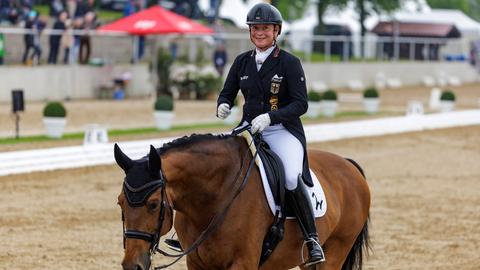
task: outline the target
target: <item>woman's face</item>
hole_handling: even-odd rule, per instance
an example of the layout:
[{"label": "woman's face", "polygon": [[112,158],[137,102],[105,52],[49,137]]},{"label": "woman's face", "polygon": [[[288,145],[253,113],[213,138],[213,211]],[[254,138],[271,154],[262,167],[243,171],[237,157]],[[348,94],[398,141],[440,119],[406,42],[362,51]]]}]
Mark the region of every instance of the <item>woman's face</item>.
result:
[{"label": "woman's face", "polygon": [[251,25],[250,30],[250,38],[252,42],[256,47],[262,51],[267,49],[272,46],[278,35],[278,28],[274,26],[276,25],[270,24],[258,24],[254,25]]}]

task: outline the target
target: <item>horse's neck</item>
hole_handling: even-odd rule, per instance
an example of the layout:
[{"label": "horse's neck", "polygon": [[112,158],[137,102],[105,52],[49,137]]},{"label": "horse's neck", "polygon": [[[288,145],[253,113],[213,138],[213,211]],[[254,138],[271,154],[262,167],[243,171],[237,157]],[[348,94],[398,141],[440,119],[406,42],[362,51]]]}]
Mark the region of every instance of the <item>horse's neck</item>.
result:
[{"label": "horse's neck", "polygon": [[165,163],[170,165],[170,176],[168,167],[166,170],[170,195],[175,209],[202,226],[209,221],[211,217],[225,207],[226,201],[233,195],[234,191],[238,184],[233,183],[241,165],[241,156],[243,152],[239,146],[237,150],[235,145],[224,141],[218,141],[217,143],[207,142],[212,145],[210,151],[202,151],[211,146],[203,145],[197,149],[192,148],[181,151],[174,152],[169,154]]}]

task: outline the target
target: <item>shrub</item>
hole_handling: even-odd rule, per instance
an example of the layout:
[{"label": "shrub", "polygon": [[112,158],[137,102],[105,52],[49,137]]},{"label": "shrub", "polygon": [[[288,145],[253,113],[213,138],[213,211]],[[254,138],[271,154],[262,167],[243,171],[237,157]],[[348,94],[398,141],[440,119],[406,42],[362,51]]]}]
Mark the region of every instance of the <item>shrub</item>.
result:
[{"label": "shrub", "polygon": [[449,101],[455,101],[455,95],[452,91],[448,90],[444,90],[446,91],[443,91],[441,95],[440,100]]},{"label": "shrub", "polygon": [[320,93],[314,91],[310,91],[307,93],[307,97],[308,101],[314,102],[318,102],[321,101],[322,97]]},{"label": "shrub", "polygon": [[337,99],[337,95],[335,91],[331,89],[328,90],[324,93],[322,98],[324,99],[322,100],[336,101]]},{"label": "shrub", "polygon": [[372,87],[365,89],[363,93],[363,97],[366,98],[378,98],[379,96],[379,94],[376,88],[375,87]]},{"label": "shrub", "polygon": [[159,95],[161,96],[158,96],[154,105],[154,109],[157,111],[173,111],[173,100],[171,96],[163,95]]},{"label": "shrub", "polygon": [[44,108],[43,112],[43,116],[46,117],[60,117],[58,118],[66,117],[66,110],[62,103],[60,102],[54,101],[56,102],[48,102]]}]

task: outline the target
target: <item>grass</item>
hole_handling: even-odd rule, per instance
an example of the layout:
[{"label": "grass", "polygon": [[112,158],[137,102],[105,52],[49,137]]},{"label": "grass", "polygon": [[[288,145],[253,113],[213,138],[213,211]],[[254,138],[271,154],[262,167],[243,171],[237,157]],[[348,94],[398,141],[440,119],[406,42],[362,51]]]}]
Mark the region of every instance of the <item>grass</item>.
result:
[{"label": "grass", "polygon": [[[223,122],[212,122],[214,123],[194,124],[189,124],[173,126],[170,130],[163,131],[159,130],[154,127],[137,128],[129,129],[113,129],[108,131],[108,137],[118,137],[136,135],[158,134],[160,136],[165,133],[179,131],[190,131],[194,132],[200,129],[212,129],[227,128],[231,126],[221,123]],[[45,142],[50,141],[57,141],[80,140],[84,139],[84,132],[77,132],[75,133],[65,133],[61,139],[48,138],[44,135],[27,136],[18,138],[18,139],[10,137],[6,138],[0,138],[0,145],[13,144]],[[343,111],[338,113],[333,117],[319,116],[315,118],[308,118],[305,116],[301,119],[307,124],[313,124],[323,120],[341,120],[347,118],[368,118],[374,116],[391,116],[396,114],[389,112],[378,112],[377,114],[371,115],[363,111]]]},{"label": "grass", "polygon": [[[223,128],[228,126],[222,123],[205,123],[207,124],[184,125],[173,126],[170,130],[161,131],[153,127],[144,128],[124,129],[117,129],[109,130],[108,133],[109,137],[117,137],[135,135],[155,134],[162,135],[162,133],[178,131],[194,131],[200,129],[206,129]],[[64,134],[61,139],[57,139],[49,138],[44,135],[27,136],[18,138],[18,139],[10,137],[0,139],[0,145],[9,144],[13,144],[51,141],[74,140],[83,139],[85,133],[81,132],[76,133],[70,133]]]}]

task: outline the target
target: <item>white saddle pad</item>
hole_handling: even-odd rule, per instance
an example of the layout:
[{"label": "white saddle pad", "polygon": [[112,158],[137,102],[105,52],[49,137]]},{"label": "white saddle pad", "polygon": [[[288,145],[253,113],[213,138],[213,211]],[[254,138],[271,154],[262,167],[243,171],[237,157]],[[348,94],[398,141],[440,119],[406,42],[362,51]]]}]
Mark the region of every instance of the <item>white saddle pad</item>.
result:
[{"label": "white saddle pad", "polygon": [[[306,187],[310,195],[310,199],[313,207],[314,215],[316,218],[321,217],[326,213],[327,208],[327,204],[324,192],[314,172],[310,168],[310,171],[314,185],[313,187]],[[262,161],[258,154],[255,161],[260,171],[266,198],[273,215],[279,207],[275,203],[274,199],[273,194],[269,185],[265,170]],[[246,131],[239,134],[246,139],[252,153],[255,154],[256,150],[254,143],[252,143],[253,139],[251,135],[248,131]]]}]

